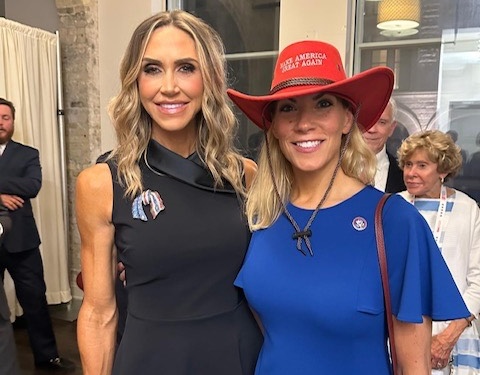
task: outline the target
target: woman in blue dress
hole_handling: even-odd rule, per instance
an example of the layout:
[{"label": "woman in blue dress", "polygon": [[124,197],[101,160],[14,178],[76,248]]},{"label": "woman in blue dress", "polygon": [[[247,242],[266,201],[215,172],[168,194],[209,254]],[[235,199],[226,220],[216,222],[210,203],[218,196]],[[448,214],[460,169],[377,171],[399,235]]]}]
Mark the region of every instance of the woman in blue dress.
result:
[{"label": "woman in blue dress", "polygon": [[[394,80],[392,70],[379,66],[347,79],[337,48],[326,43],[309,40],[288,45],[280,54],[275,69],[270,95],[252,96],[229,89],[229,96],[250,119],[265,132],[265,144],[260,153],[258,173],[247,196],[247,215],[253,235],[245,261],[235,283],[244,289],[247,299],[263,325],[265,338],[256,368],[255,375],[391,374],[383,294],[374,231],[374,210],[383,193],[371,186],[375,170],[375,157],[364,142],[361,134],[378,120],[390,98]],[[400,196],[392,196],[384,207],[383,216],[393,319],[399,374],[430,375],[431,321],[470,316],[423,217]]]}]

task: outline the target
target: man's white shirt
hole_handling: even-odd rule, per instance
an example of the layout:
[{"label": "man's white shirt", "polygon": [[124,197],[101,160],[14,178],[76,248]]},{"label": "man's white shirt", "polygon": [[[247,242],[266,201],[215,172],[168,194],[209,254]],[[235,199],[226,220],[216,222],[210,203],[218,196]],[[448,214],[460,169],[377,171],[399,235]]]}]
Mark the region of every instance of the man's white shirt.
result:
[{"label": "man's white shirt", "polygon": [[376,154],[377,162],[377,169],[375,177],[375,188],[385,192],[389,167],[390,163],[386,151],[386,147],[385,144],[380,152]]}]

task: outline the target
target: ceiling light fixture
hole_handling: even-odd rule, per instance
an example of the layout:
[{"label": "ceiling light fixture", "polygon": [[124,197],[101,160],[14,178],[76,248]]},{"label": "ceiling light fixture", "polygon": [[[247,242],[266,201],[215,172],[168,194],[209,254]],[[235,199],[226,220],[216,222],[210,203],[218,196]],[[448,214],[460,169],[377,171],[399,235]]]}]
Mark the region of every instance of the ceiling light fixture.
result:
[{"label": "ceiling light fixture", "polygon": [[407,29],[403,30],[384,30],[380,31],[381,36],[398,38],[403,37],[410,36],[414,35],[418,33],[418,29]]},{"label": "ceiling light fixture", "polygon": [[384,0],[378,3],[378,7],[377,28],[384,30],[391,30],[395,31],[402,30],[413,29],[419,26],[420,18],[420,0]]}]

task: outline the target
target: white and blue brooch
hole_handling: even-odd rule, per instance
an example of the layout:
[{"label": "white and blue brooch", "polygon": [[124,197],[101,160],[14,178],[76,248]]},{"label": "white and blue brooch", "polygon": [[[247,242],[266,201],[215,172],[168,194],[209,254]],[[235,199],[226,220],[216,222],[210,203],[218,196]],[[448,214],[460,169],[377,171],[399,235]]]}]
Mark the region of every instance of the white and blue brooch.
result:
[{"label": "white and blue brooch", "polygon": [[352,225],[354,229],[358,231],[362,231],[366,229],[367,227],[367,222],[365,218],[358,216],[360,217],[355,217],[352,222]]},{"label": "white and blue brooch", "polygon": [[132,217],[135,219],[139,219],[143,221],[148,221],[148,218],[144,210],[144,206],[149,206],[151,215],[154,220],[158,214],[165,209],[165,206],[162,199],[157,191],[153,191],[148,189],[135,198],[132,204]]}]

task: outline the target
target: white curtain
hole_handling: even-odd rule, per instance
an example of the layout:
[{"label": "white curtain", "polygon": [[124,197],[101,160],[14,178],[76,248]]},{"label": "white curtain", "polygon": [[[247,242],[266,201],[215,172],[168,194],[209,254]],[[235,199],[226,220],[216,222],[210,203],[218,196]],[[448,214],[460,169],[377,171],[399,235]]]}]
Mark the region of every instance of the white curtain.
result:
[{"label": "white curtain", "polygon": [[[68,253],[66,233],[67,223],[64,222],[62,193],[60,143],[60,136],[57,121],[57,64],[56,53],[57,39],[55,34],[31,27],[0,17],[0,96],[14,103],[16,110],[14,140],[39,149],[43,180],[39,195],[32,202],[35,217],[42,241],[40,249],[42,254],[47,288],[47,300],[49,304],[57,304],[71,301],[71,293],[68,272]],[[13,285],[7,275],[5,284],[10,306],[13,311],[15,304]]]}]

